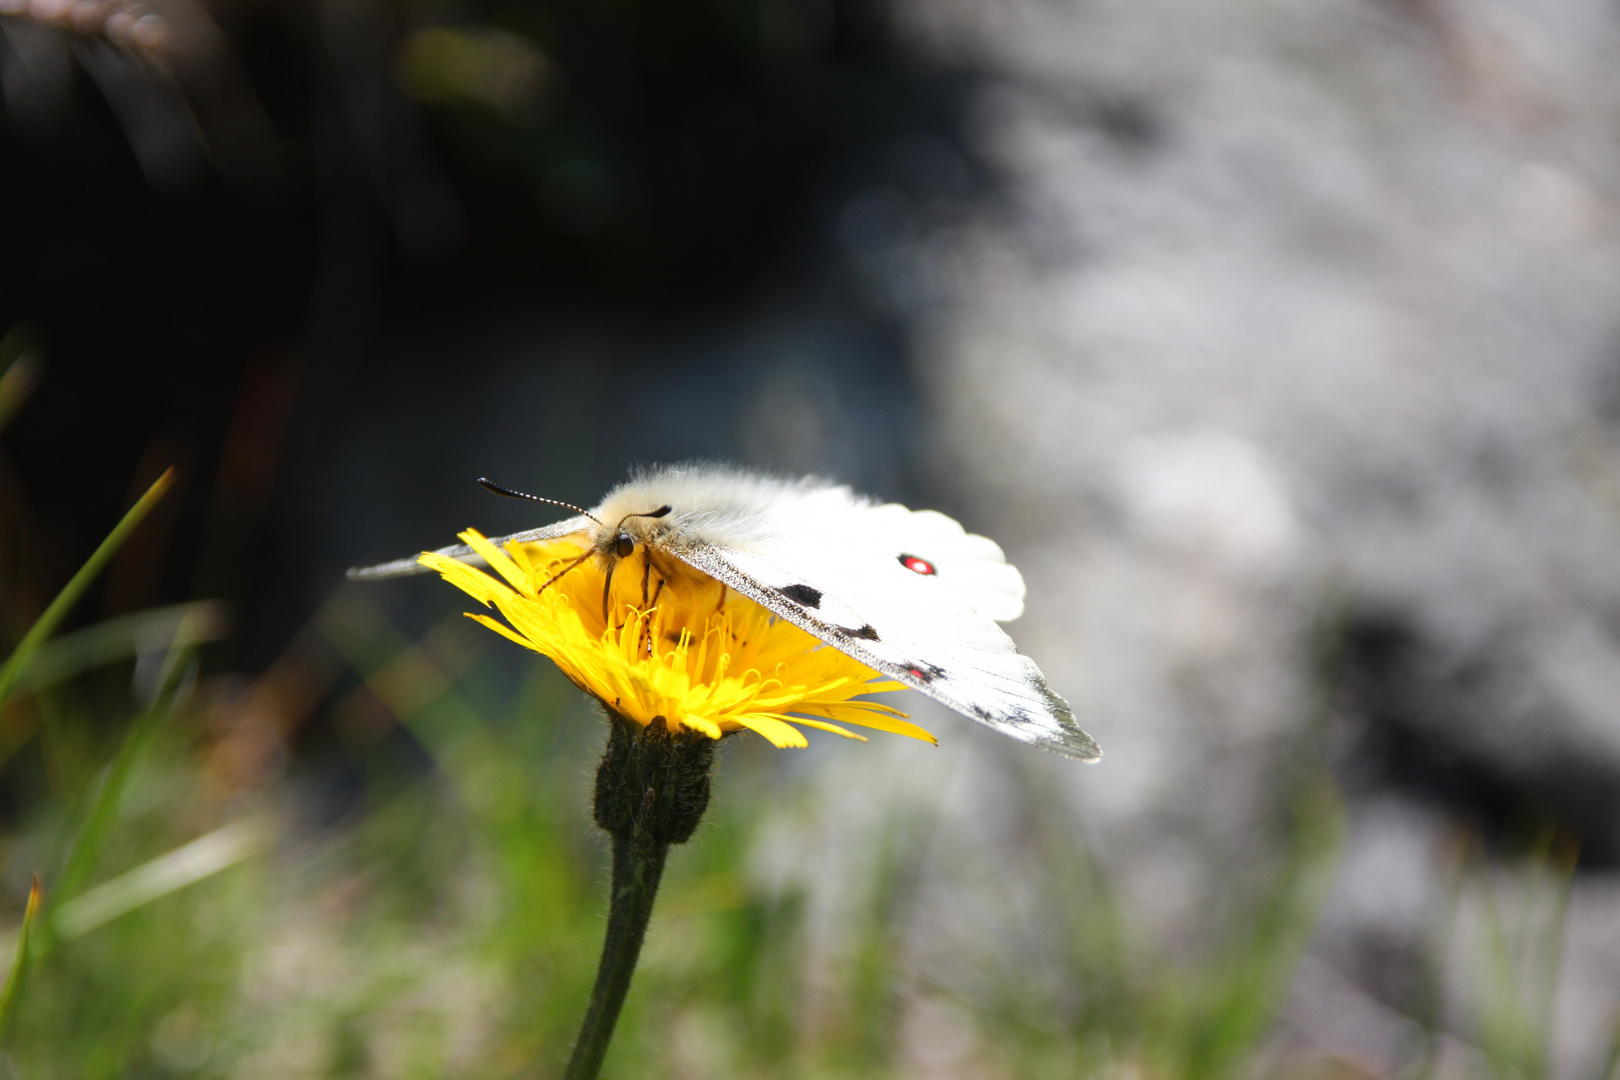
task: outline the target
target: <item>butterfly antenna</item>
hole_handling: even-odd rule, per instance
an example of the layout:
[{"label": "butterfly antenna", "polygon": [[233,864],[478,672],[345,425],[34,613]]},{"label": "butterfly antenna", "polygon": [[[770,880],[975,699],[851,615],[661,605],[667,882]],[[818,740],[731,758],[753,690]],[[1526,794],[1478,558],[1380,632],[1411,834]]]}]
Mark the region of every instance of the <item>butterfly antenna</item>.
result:
[{"label": "butterfly antenna", "polygon": [[627,514],[621,519],[616,528],[622,526],[624,521],[634,518],[661,518],[672,512],[672,506],[667,504],[652,511]]},{"label": "butterfly antenna", "polygon": [[[481,476],[476,482],[492,493],[510,498],[526,499],[572,510],[586,517],[602,527],[602,522],[585,509],[566,502],[537,496],[501,486]],[[665,507],[663,512],[668,512],[669,508]],[[630,515],[634,516],[649,516],[647,515]]]}]

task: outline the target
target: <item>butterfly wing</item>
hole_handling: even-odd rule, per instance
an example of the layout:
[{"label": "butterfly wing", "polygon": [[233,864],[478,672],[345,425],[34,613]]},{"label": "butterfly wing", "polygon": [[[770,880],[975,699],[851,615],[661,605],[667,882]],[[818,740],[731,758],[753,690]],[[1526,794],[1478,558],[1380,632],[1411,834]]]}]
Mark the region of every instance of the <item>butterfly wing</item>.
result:
[{"label": "butterfly wing", "polygon": [[[490,539],[499,548],[512,541],[523,543],[545,541],[587,531],[592,523],[587,517],[579,516],[539,528]],[[421,565],[416,555],[369,567],[348,569],[346,576],[350,581],[376,581],[428,572],[428,568]],[[461,560],[475,566],[485,566],[485,561],[467,545],[451,545],[433,553]]]},{"label": "butterfly wing", "polygon": [[840,535],[821,530],[785,532],[752,541],[747,549],[703,542],[675,549],[675,556],[855,659],[985,725],[1017,739],[1083,761],[1097,761],[1101,749],[1077,724],[1069,705],[1050,689],[1035,663],[1021,654],[995,621],[1021,613],[1024,583],[991,540],[965,533],[956,521],[931,511],[914,512],[894,505],[860,508]]}]

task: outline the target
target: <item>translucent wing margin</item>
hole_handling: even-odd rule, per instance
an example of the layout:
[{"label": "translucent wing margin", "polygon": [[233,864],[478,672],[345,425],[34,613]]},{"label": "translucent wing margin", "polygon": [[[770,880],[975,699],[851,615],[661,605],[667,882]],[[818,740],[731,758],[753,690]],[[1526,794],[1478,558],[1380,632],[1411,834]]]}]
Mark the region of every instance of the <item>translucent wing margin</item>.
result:
[{"label": "translucent wing margin", "polygon": [[[589,530],[592,524],[588,518],[580,516],[542,527],[490,539],[498,547],[513,541],[522,543],[546,541]],[[417,555],[369,567],[348,569],[346,578],[353,581],[375,581],[407,576],[428,572],[418,561]],[[438,549],[434,553],[463,561],[476,566],[484,566],[486,562],[467,545],[459,544]]]},{"label": "translucent wing margin", "polygon": [[866,604],[864,615],[834,593],[837,582],[787,571],[758,554],[696,542],[672,551],[676,556],[833,647],[880,672],[1005,735],[1073,759],[1092,763],[1101,757],[1100,747],[1077,723],[1068,704],[1048,687],[1035,662],[1017,653],[1013,643],[992,619],[964,606],[953,610],[947,603],[918,613],[891,597],[887,603]]}]

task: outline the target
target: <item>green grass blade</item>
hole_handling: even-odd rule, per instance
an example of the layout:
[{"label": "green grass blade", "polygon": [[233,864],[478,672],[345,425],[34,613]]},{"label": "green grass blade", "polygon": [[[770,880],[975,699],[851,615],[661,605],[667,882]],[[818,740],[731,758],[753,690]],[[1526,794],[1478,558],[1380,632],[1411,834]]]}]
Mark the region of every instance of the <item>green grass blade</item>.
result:
[{"label": "green grass blade", "polygon": [[59,907],[51,920],[58,937],[65,939],[78,937],[138,908],[220,872],[267,849],[273,836],[268,819],[246,819],[229,824],[185,845],[149,861],[95,887]]},{"label": "green grass blade", "polygon": [[230,628],[230,611],[223,602],[212,600],[171,606],[110,619],[42,645],[14,689],[17,694],[33,693],[67,679],[158,646],[177,644],[187,646],[224,639]]},{"label": "green grass blade", "polygon": [[1620,1012],[1617,1012],[1610,1025],[1609,1041],[1603,1066],[1598,1076],[1598,1080],[1617,1080],[1620,1076]]},{"label": "green grass blade", "polygon": [[39,877],[35,873],[32,883],[23,919],[17,935],[17,942],[11,967],[3,988],[0,992],[0,1038],[4,1033],[14,1009],[17,995],[24,980],[28,965],[30,932],[40,907],[43,895]]},{"label": "green grass blade", "polygon": [[10,696],[34,656],[94,579],[106,565],[128,537],[173,484],[176,472],[171,466],[141,497],[46,609],[0,668],[0,704]]},{"label": "green grass blade", "polygon": [[[83,890],[114,823],[126,784],[159,721],[168,715],[178,688],[194,651],[194,636],[189,634],[183,620],[177,627],[158,680],[158,688],[150,705],[136,716],[95,792],[83,824],[68,851],[55,891],[59,901],[70,901]],[[60,939],[54,915],[43,922],[37,953],[46,955]]]},{"label": "green grass blade", "polygon": [[0,431],[3,431],[30,395],[38,382],[40,365],[34,353],[25,352],[9,365],[0,377]]},{"label": "green grass blade", "polygon": [[1218,1078],[1236,1075],[1273,1022],[1309,940],[1336,873],[1345,829],[1345,813],[1337,787],[1325,779],[1307,786],[1297,797],[1292,841],[1279,877],[1257,913],[1249,932],[1240,937],[1225,960],[1217,966],[1216,975],[1192,1027],[1184,1065],[1186,1076]]},{"label": "green grass blade", "polygon": [[[182,643],[184,636],[182,629],[169,651],[158,682],[159,688],[151,705],[136,716],[96,792],[82,827],[68,854],[55,891],[59,900],[68,901],[79,893],[94,866],[114,819],[129,777],[159,720],[167,716],[174,694],[194,649]],[[54,942],[54,918],[47,926],[46,944]]]},{"label": "green grass blade", "polygon": [[31,394],[39,379],[39,345],[42,335],[36,324],[22,323],[12,328],[0,342],[0,432],[5,428]]}]

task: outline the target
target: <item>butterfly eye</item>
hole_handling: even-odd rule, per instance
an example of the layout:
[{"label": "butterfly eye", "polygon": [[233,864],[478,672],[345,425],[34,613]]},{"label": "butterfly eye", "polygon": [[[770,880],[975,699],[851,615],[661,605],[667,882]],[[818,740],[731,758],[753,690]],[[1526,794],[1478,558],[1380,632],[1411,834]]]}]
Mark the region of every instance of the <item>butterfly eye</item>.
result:
[{"label": "butterfly eye", "polygon": [[937,574],[935,566],[930,562],[917,556],[908,554],[901,554],[898,558],[902,566],[918,574],[926,576],[933,576]]},{"label": "butterfly eye", "polygon": [[632,554],[635,548],[635,540],[627,533],[620,533],[616,539],[615,544],[615,552],[621,558],[625,558]]}]

